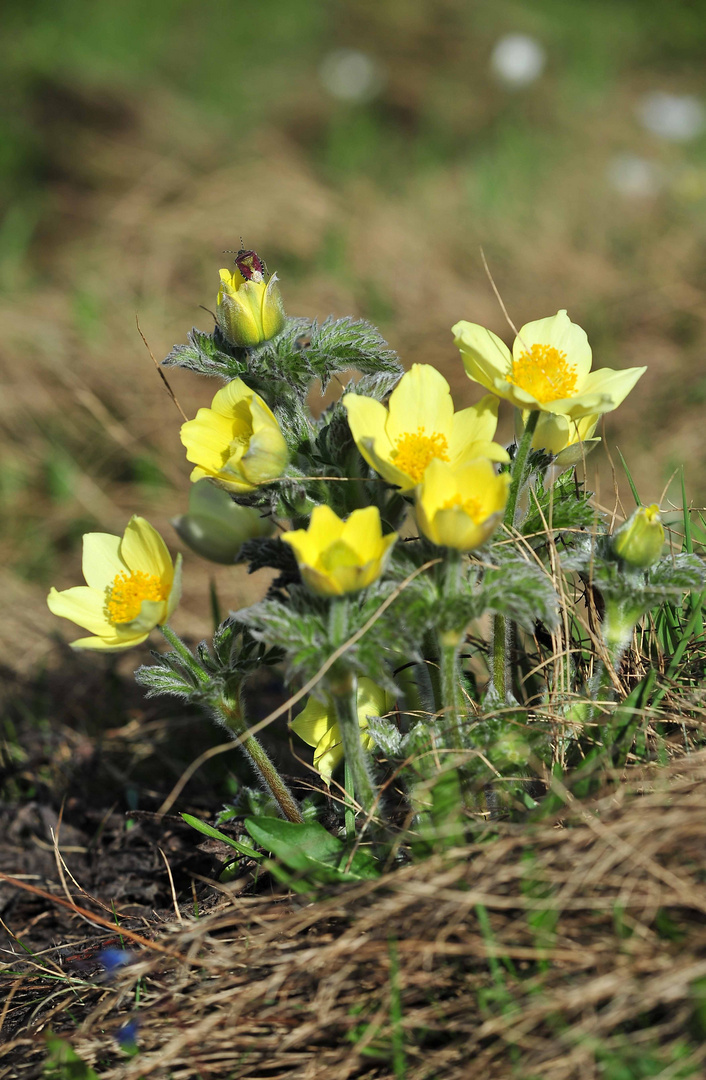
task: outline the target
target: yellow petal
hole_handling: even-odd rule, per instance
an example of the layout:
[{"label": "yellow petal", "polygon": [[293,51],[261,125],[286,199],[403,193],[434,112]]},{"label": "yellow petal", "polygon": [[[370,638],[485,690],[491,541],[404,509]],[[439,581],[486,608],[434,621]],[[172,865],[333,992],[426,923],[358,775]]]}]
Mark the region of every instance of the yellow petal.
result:
[{"label": "yellow petal", "polygon": [[382,532],[380,514],[377,507],[368,507],[354,512],[345,522],[340,539],[355,552],[359,562],[364,562],[371,558],[380,557],[382,550],[381,544]]},{"label": "yellow petal", "polygon": [[211,410],[227,418],[232,418],[237,412],[239,407],[244,403],[249,404],[255,393],[239,378],[234,378],[216,393],[211,404]]},{"label": "yellow petal", "polygon": [[355,442],[366,461],[379,472],[378,464],[379,460],[389,461],[392,445],[386,432],[388,412],[382,403],[372,398],[348,392],[342,399],[343,404],[346,409],[349,425]]},{"label": "yellow petal", "polygon": [[198,465],[208,474],[218,473],[228,456],[228,449],[234,434],[232,417],[226,417],[214,409],[201,408],[194,419],[183,424],[180,430],[180,438],[187,451],[187,460]]},{"label": "yellow petal", "polygon": [[314,766],[320,773],[324,781],[329,785],[334,771],[343,760],[344,753],[339,726],[335,722],[318,744],[315,750],[313,762]]},{"label": "yellow petal", "polygon": [[149,634],[144,634],[131,638],[126,639],[115,637],[111,638],[95,637],[89,637],[76,640],[70,643],[71,648],[111,652],[123,651],[127,649],[132,648],[144,642],[147,638]]},{"label": "yellow petal", "polygon": [[309,697],[306,706],[291,724],[291,730],[310,746],[316,747],[321,740],[327,733],[334,722],[330,709],[313,697]]},{"label": "yellow petal", "polygon": [[285,323],[285,312],[282,298],[277,283],[277,275],[273,273],[268,282],[262,297],[261,322],[264,340],[269,340],[281,332]]},{"label": "yellow petal", "polygon": [[428,436],[437,433],[450,437],[453,412],[453,405],[448,382],[433,366],[424,364],[414,364],[402,378],[389,398],[389,417],[386,430],[393,447],[402,435],[423,429]]},{"label": "yellow petal", "polygon": [[576,369],[577,379],[577,391],[581,391],[585,379],[591,368],[592,354],[586,333],[580,326],[571,322],[565,309],[561,309],[556,315],[527,323],[521,327],[513,345],[513,357],[517,360],[524,352],[530,351],[533,344],[542,344],[551,346],[557,350],[566,354],[567,364]]},{"label": "yellow petal", "polygon": [[455,343],[460,350],[466,371],[470,378],[496,393],[496,383],[499,379],[504,384],[510,369],[512,358],[510,351],[500,338],[491,331],[477,324],[461,321],[452,327]]},{"label": "yellow petal", "polygon": [[83,536],[82,570],[85,581],[90,587],[103,593],[106,588],[112,584],[117,574],[130,571],[120,556],[121,538],[105,533],[88,533]]},{"label": "yellow petal", "polygon": [[105,615],[105,590],[100,591],[86,586],[78,586],[60,592],[52,588],[47,599],[48,607],[53,614],[71,621],[95,634],[110,636],[114,635],[114,628]]},{"label": "yellow petal", "polygon": [[173,567],[170,554],[162,537],[146,519],[136,515],[131,518],[126,528],[120,547],[121,556],[131,572],[140,571],[148,575],[155,575],[170,588],[173,576]]},{"label": "yellow petal", "polygon": [[275,417],[262,399],[255,395],[251,403],[253,432],[247,451],[241,459],[240,467],[245,478],[255,485],[273,480],[280,476],[288,461],[288,448]]},{"label": "yellow petal", "polygon": [[[590,373],[577,400],[575,409],[571,410],[571,417],[576,418],[585,415],[592,411],[603,414],[614,409],[621,404],[647,369],[646,367],[638,367],[619,370],[604,368]],[[599,396],[601,400],[601,407],[593,410],[581,407],[580,399],[588,400],[589,396]]]}]

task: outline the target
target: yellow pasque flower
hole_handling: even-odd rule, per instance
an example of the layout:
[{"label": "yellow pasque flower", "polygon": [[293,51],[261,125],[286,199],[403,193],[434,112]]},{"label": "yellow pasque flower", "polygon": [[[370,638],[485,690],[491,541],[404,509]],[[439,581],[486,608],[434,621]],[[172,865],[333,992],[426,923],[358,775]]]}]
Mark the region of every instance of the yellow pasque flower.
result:
[{"label": "yellow pasque flower", "polygon": [[228,490],[240,493],[251,492],[258,486],[280,476],[288,461],[288,448],[275,416],[261,397],[252,390],[240,379],[236,378],[216,393],[210,408],[199,408],[195,419],[182,424],[180,437],[187,450],[187,459],[196,465],[191,474],[192,483],[209,476]]},{"label": "yellow pasque flower", "polygon": [[377,579],[382,572],[389,552],[398,537],[396,532],[383,536],[379,510],[376,506],[355,510],[344,523],[328,506],[321,505],[314,508],[308,529],[295,530],[284,534],[281,539],[293,548],[303,581],[315,593],[325,596],[339,596],[365,588]]},{"label": "yellow pasque flower", "polygon": [[[542,412],[539,417],[532,443],[532,449],[539,450],[543,449],[554,456],[556,464],[567,468],[577,464],[600,442],[600,438],[593,438],[600,416],[596,414],[590,414],[574,420],[564,415]],[[523,412],[523,422],[527,422],[529,412]]]},{"label": "yellow pasque flower", "polygon": [[242,546],[247,540],[271,535],[276,527],[272,516],[265,516],[259,508],[238,505],[226,490],[218,486],[208,479],[202,479],[193,485],[190,490],[188,513],[173,519],[171,523],[182,540],[193,550],[204,558],[217,563],[230,564],[234,563]]},{"label": "yellow pasque flower", "polygon": [[388,408],[375,399],[350,392],[342,398],[353,437],[363,457],[384,479],[406,491],[412,490],[421,481],[429,461],[435,458],[454,464],[479,457],[506,462],[509,458],[506,451],[492,440],[497,427],[498,401],[493,395],[487,395],[478,404],[455,413],[448,381],[431,365],[415,364],[402,378],[390,397]]},{"label": "yellow pasque flower", "polygon": [[[292,723],[291,728],[306,743],[315,748],[313,764],[328,786],[334,771],[344,758],[344,753],[340,731],[333,707],[328,707],[310,696],[305,708]],[[365,750],[372,750],[374,743],[367,731],[370,716],[383,716],[392,710],[395,704],[395,698],[366,677],[359,677],[357,688],[357,710],[362,744]]]},{"label": "yellow pasque flower", "polygon": [[273,274],[266,283],[261,262],[255,257],[258,268],[242,262],[242,268],[237,265],[235,271],[221,268],[216,314],[219,327],[230,344],[240,347],[254,347],[276,336],[284,328],[285,314],[281,295],[276,284],[277,275]]},{"label": "yellow pasque flower", "polygon": [[661,516],[657,503],[646,507],[640,507],[621,525],[612,538],[612,545],[614,553],[630,566],[642,569],[649,567],[659,559],[665,540],[665,531],[661,521]]},{"label": "yellow pasque flower", "polygon": [[567,416],[574,420],[591,415],[601,415],[614,409],[622,402],[647,368],[643,367],[620,370],[602,369],[591,371],[592,354],[585,331],[569,320],[566,310],[560,310],[556,315],[525,324],[515,339],[512,353],[496,335],[477,324],[461,321],[452,329],[469,377],[522,410],[535,410]]},{"label": "yellow pasque flower", "polygon": [[416,494],[416,516],[420,530],[436,545],[467,551],[480,547],[490,536],[501,521],[507,500],[510,477],[507,473],[497,475],[491,462],[486,459],[480,459],[455,467],[437,459],[429,464]]},{"label": "yellow pasque flower", "polygon": [[87,584],[59,592],[52,588],[46,601],[53,614],[70,620],[90,631],[93,636],[74,641],[71,647],[107,651],[128,649],[145,641],[151,630],[167,621],[178,604],[181,591],[181,555],[174,565],[161,535],[142,517],[132,516],[122,538],[104,533],[84,534],[82,570]]}]

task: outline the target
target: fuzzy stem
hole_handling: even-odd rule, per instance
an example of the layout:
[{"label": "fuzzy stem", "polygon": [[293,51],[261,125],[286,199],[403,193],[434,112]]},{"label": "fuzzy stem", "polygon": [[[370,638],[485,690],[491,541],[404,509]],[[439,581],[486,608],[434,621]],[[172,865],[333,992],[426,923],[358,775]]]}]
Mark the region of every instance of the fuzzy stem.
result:
[{"label": "fuzzy stem", "polygon": [[[461,722],[462,702],[458,656],[465,632],[465,627],[451,627],[438,632],[441,670],[441,694],[444,719],[447,725],[448,733],[455,743],[454,749],[461,750]],[[443,564],[439,568],[442,575],[442,595],[445,602],[450,601],[458,594],[462,570],[462,553],[456,549],[447,548]]]},{"label": "fuzzy stem", "polygon": [[225,694],[220,697],[215,706],[219,719],[232,735],[238,739],[242,738],[241,747],[267,786],[279,806],[284,817],[291,822],[302,823],[303,819],[298,804],[261,743],[252,735],[247,735],[248,728],[240,702],[231,696]]},{"label": "fuzzy stem", "polygon": [[187,668],[196,678],[200,683],[205,684],[210,681],[210,677],[202,667],[192,653],[185,644],[173,630],[166,624],[162,624],[159,628],[167,642],[173,647]]},{"label": "fuzzy stem", "polygon": [[[516,524],[519,496],[526,481],[526,467],[534,434],[540,415],[540,410],[535,410],[530,413],[512,465],[508,500],[504,516],[504,525],[511,530]],[[495,615],[493,622],[492,656],[491,669],[493,685],[497,696],[503,702],[507,700],[508,692],[508,659],[511,626],[505,616]]]},{"label": "fuzzy stem", "polygon": [[335,692],[329,687],[337,721],[340,731],[346,761],[350,769],[355,797],[366,815],[371,813],[377,801],[377,792],[371,776],[366,753],[361,742],[357,706],[357,679],[349,672],[348,686],[343,686],[343,680],[339,678],[336,684],[337,688]]}]

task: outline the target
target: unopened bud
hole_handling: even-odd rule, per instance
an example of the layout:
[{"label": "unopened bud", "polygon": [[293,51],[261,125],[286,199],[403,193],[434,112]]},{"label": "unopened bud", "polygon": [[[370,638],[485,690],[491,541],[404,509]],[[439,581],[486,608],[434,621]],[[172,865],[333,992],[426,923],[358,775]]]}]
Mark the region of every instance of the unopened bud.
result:
[{"label": "unopened bud", "polygon": [[263,263],[254,251],[241,250],[236,255],[234,272],[228,269],[220,269],[221,281],[217,299],[216,321],[229,344],[239,347],[252,347],[262,344],[279,334],[284,327],[285,316],[282,298],[276,283],[277,277],[275,273],[266,280],[267,274]]},{"label": "unopened bud", "polygon": [[198,554],[213,562],[231,564],[235,562],[242,544],[248,540],[271,535],[274,529],[272,518],[263,516],[260,509],[238,505],[227,492],[207,479],[203,479],[191,486],[188,513],[172,520],[173,526],[183,541]]},{"label": "unopened bud", "polygon": [[647,568],[659,559],[665,539],[665,534],[657,503],[646,507],[639,507],[627,521],[617,530],[612,539],[613,553],[629,565],[636,568]]}]

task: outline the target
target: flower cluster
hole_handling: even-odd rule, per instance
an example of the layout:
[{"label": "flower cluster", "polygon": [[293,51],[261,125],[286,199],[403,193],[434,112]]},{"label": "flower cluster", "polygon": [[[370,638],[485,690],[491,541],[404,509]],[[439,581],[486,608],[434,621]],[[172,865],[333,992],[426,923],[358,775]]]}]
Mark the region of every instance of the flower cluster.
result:
[{"label": "flower cluster", "polygon": [[[269,599],[235,615],[250,658],[258,648],[275,646],[301,684],[322,670],[322,685],[291,726],[314,749],[314,766],[328,784],[344,755],[359,804],[370,814],[378,798],[365,754],[379,737],[394,749],[399,732],[386,729],[402,681],[398,672],[415,667],[430,640],[440,688],[432,712],[450,721],[440,739],[447,749],[463,746],[460,653],[470,622],[485,611],[495,612],[492,673],[501,701],[506,667],[505,617],[522,625],[554,618],[556,595],[537,568],[515,559],[516,580],[498,590],[497,577],[505,564],[491,538],[503,525],[509,542],[527,515],[521,496],[532,469],[576,465],[595,442],[598,419],[621,403],[646,369],[593,370],[587,335],[564,312],[522,325],[511,351],[494,333],[463,320],[452,328],[468,377],[488,392],[475,404],[456,411],[448,382],[432,365],[416,363],[405,373],[372,327],[347,320],[321,324],[286,318],[277,284],[255,252],[240,250],[233,270],[221,270],[214,334],[195,337],[167,359],[225,378],[210,404],[181,426],[180,437],[192,466],[189,511],[172,521],[179,536],[195,553],[219,563],[249,562],[251,570],[268,566],[281,572]],[[217,630],[212,657],[202,645],[197,659],[167,625],[180,595],[181,555],[173,562],[159,533],[141,517],[132,517],[122,537],[95,532],[84,536],[83,569],[86,585],[48,594],[50,611],[88,629],[90,635],[73,643],[76,648],[122,650],[142,643],[159,626],[174,648],[163,666],[185,665],[187,677],[170,681],[163,669],[150,686],[187,697],[192,688],[238,738],[290,822],[300,820],[298,807],[263,749],[247,731],[239,695],[246,665],[239,669],[229,621]],[[646,571],[660,557],[664,536],[657,505],[641,509],[614,535],[610,558],[633,573]],[[323,384],[353,365],[356,357],[368,379],[343,393],[341,402],[318,418],[305,405],[314,378]],[[519,435],[511,453],[495,440],[500,401],[515,405]],[[372,629],[383,610],[419,574],[424,586],[400,603],[381,630]],[[404,602],[417,629],[414,640],[405,628]],[[462,558],[488,545],[488,559]],[[384,603],[372,618],[368,607],[384,595]]]}]

